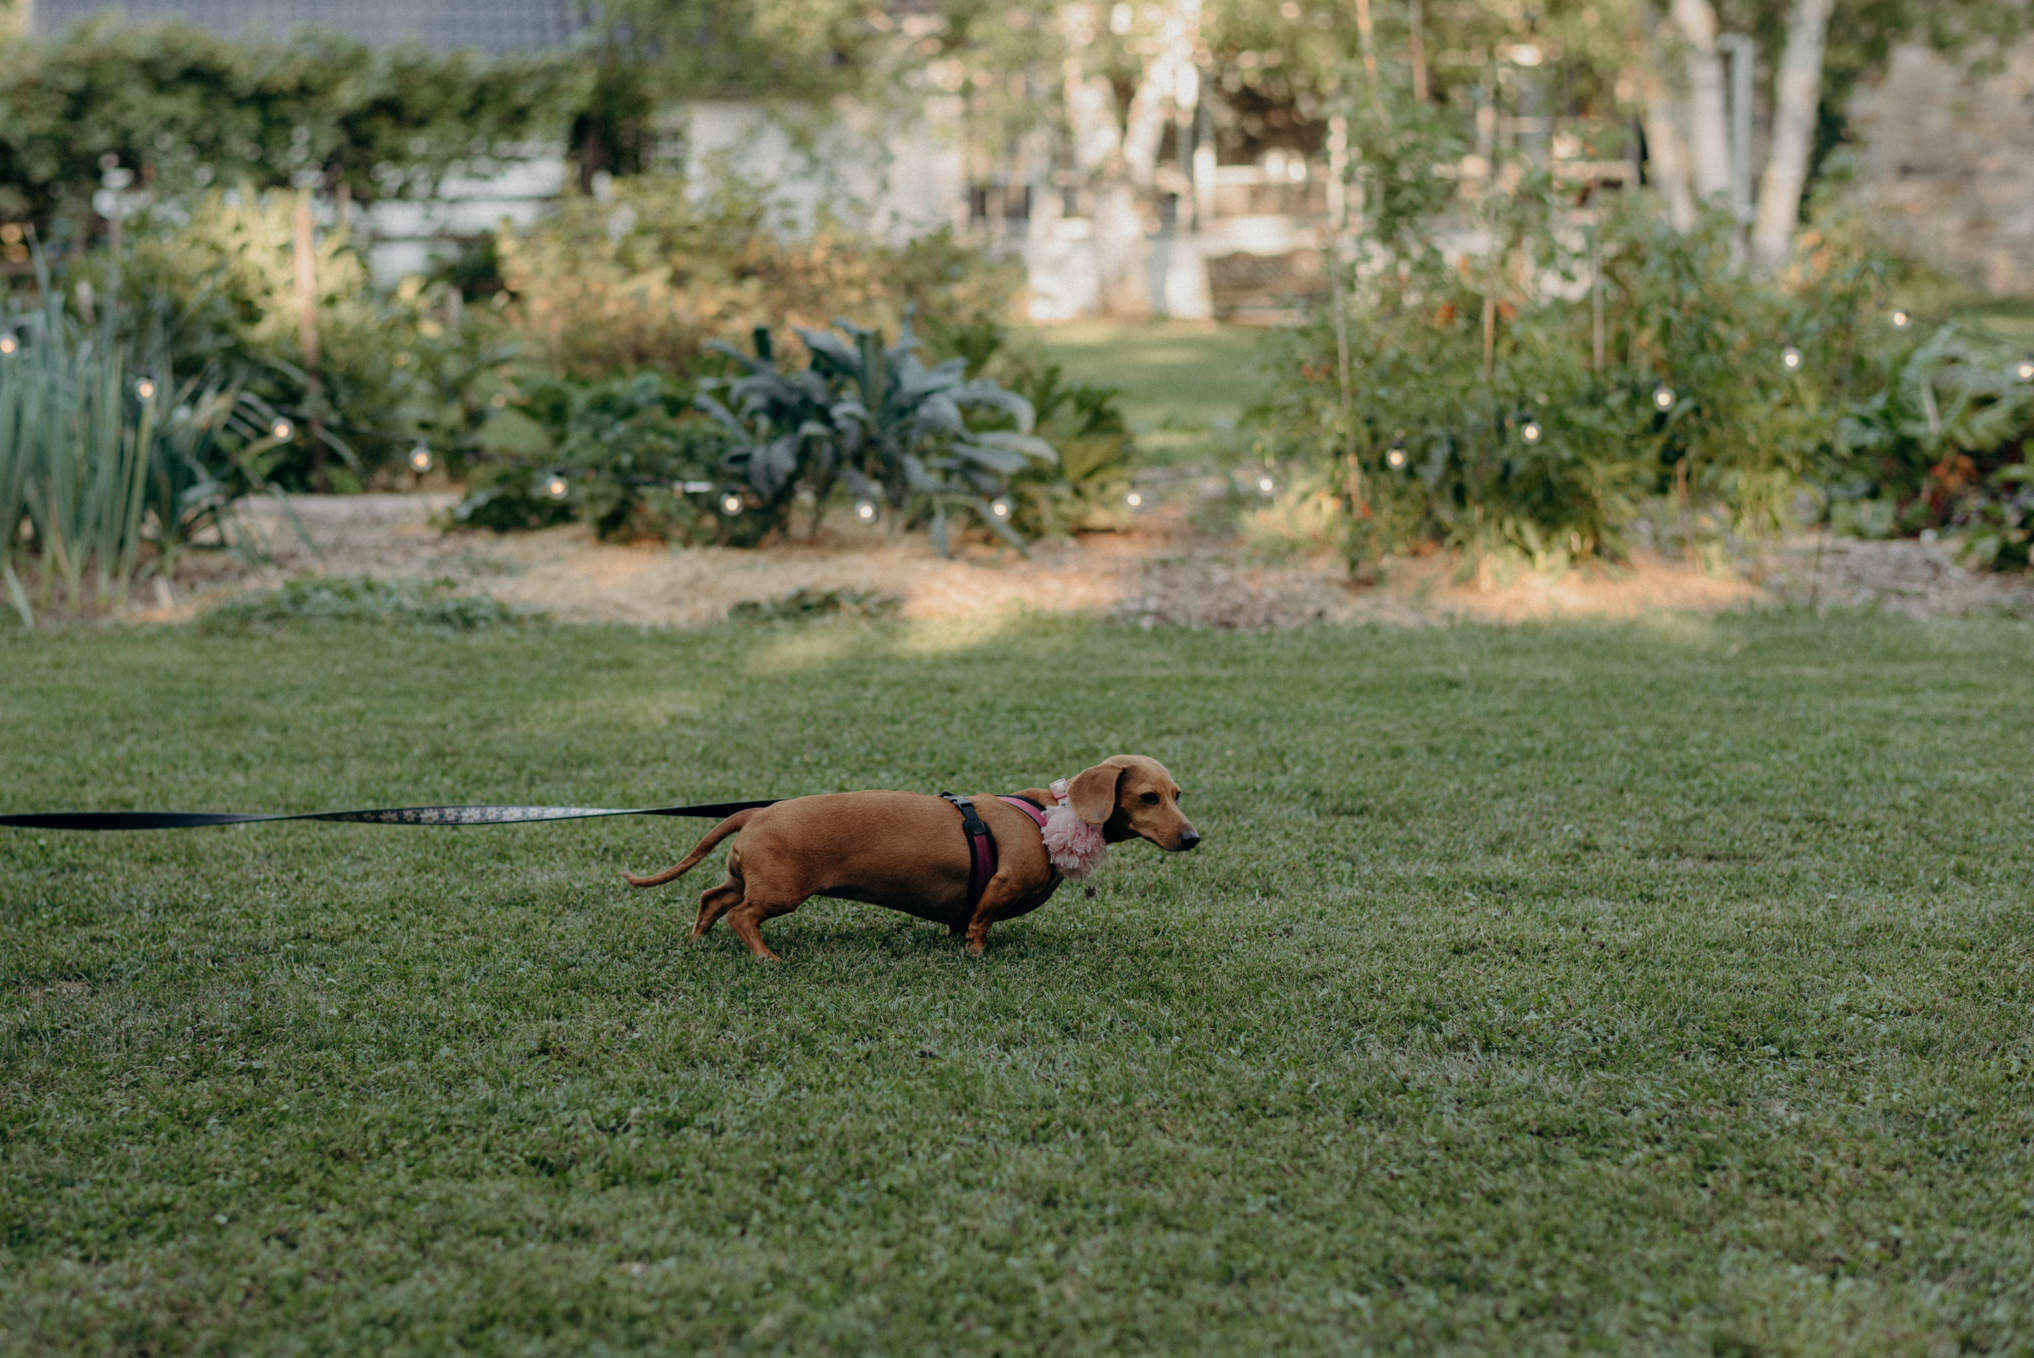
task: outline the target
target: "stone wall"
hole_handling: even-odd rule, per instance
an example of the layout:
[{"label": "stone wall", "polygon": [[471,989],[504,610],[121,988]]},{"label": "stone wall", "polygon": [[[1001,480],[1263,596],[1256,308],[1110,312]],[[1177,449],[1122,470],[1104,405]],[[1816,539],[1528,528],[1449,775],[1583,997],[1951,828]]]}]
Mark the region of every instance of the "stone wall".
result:
[{"label": "stone wall", "polygon": [[1903,246],[1995,296],[2034,296],[2034,39],[2007,49],[1997,74],[1973,79],[1967,59],[1945,58],[1920,46],[1897,49],[1884,76],[1856,96],[1849,111],[1860,154],[1858,190],[1865,204]]}]

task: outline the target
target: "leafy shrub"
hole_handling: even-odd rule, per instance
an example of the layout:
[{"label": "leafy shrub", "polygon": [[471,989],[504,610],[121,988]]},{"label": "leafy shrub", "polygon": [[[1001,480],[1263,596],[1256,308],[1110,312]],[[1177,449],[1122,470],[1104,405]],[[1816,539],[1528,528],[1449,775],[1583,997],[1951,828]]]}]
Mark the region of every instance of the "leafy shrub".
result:
[{"label": "leafy shrub", "polygon": [[1793,289],[1757,284],[1741,274],[1728,225],[1716,219],[1689,235],[1673,232],[1641,208],[1609,214],[1596,241],[1559,229],[1561,194],[1549,180],[1526,175],[1515,195],[1474,209],[1492,251],[1457,264],[1408,224],[1389,252],[1350,272],[1346,338],[1351,392],[1343,401],[1333,316],[1317,316],[1285,341],[1282,378],[1260,416],[1271,453],[1304,461],[1339,490],[1351,563],[1436,544],[1478,559],[1505,555],[1543,566],[1623,551],[1623,532],[1643,504],[1664,496],[1684,546],[1718,535],[1753,543],[1784,526],[1801,490],[1826,466],[1841,398],[1864,370],[1887,267],[1881,255],[1834,251]]},{"label": "leafy shrub", "polygon": [[[1392,552],[1449,546],[1472,560],[1509,556],[1544,566],[1623,550],[1622,534],[1643,509],[1654,509],[1684,548],[1755,547],[1820,499],[1838,525],[1901,532],[1927,527],[1959,532],[1972,559],[2002,566],[2025,563],[2034,495],[2025,461],[2034,400],[2007,353],[1980,349],[1952,329],[1926,341],[1891,300],[1940,293],[1938,282],[1878,245],[1868,222],[1826,206],[1784,278],[1747,277],[1736,225],[1717,214],[1687,233],[1670,230],[1642,205],[1613,208],[1588,232],[1569,214],[1566,190],[1532,165],[1499,165],[1499,190],[1469,201],[1435,171],[1468,144],[1461,128],[1433,109],[1395,110],[1388,99],[1357,111],[1358,170],[1375,239],[1365,257],[1341,274],[1346,299],[1282,340],[1281,377],[1259,417],[1266,452],[1302,464],[1301,484],[1332,489],[1352,565]],[[1481,250],[1451,261],[1433,243],[1445,226],[1482,238]]]},{"label": "leafy shrub", "polygon": [[1120,530],[1128,524],[1131,515],[1126,501],[1136,446],[1118,402],[1120,388],[1069,381],[1062,365],[1005,351],[1000,326],[992,344],[977,330],[969,353],[962,354],[972,373],[992,373],[1030,406],[1035,416],[1032,431],[1058,452],[1057,461],[1028,464],[1011,480],[1012,522],[1019,532],[1032,536]]},{"label": "leafy shrub", "polygon": [[498,268],[513,300],[508,314],[529,341],[533,355],[554,371],[587,379],[636,370],[683,371],[717,338],[766,326],[820,327],[842,313],[861,317],[876,330],[894,330],[911,309],[927,324],[943,325],[1003,313],[1020,291],[1018,268],[965,246],[944,230],[892,247],[830,216],[802,230],[788,210],[765,195],[730,186],[699,196],[677,179],[647,176],[617,182],[611,203],[582,198],[567,200],[530,228],[503,227],[495,243]]},{"label": "leafy shrub", "polygon": [[450,581],[385,581],[363,576],[314,578],[292,581],[278,589],[226,600],[205,611],[201,623],[218,629],[308,621],[368,624],[383,626],[418,626],[464,631],[536,620],[537,614],[511,608],[486,595],[458,594]]},{"label": "leafy shrub", "polygon": [[100,604],[113,602],[142,569],[171,570],[177,553],[227,504],[263,481],[277,441],[269,431],[273,413],[211,369],[185,374],[158,351],[143,359],[122,336],[126,320],[116,301],[101,304],[91,323],[71,312],[38,259],[43,305],[32,313],[0,319],[0,581],[25,624],[34,618],[20,568],[37,559],[45,605],[60,588],[71,605],[84,603],[88,573]]},{"label": "leafy shrub", "polygon": [[124,259],[102,258],[84,278],[123,293],[131,329],[165,348],[180,368],[216,367],[291,421],[295,433],[278,451],[269,475],[285,489],[359,489],[399,467],[420,438],[455,466],[471,450],[485,407],[482,391],[514,349],[479,317],[456,323],[456,300],[412,278],[390,293],[372,286],[365,263],[344,230],[325,231],[314,241],[314,316],[320,360],[314,373],[304,365],[290,195],[202,196],[187,212],[160,210],[131,222]]},{"label": "leafy shrub", "polygon": [[[812,496],[816,529],[837,485],[873,504],[879,500],[910,521],[929,520],[935,545],[947,550],[949,517],[957,510],[971,511],[988,527],[1021,546],[1009,523],[1009,481],[1030,462],[1056,462],[1054,449],[1030,432],[1034,417],[1030,403],[992,380],[966,377],[966,361],[957,358],[926,368],[907,317],[898,344],[886,347],[879,332],[837,320],[841,336],[806,329],[798,332],[810,361],[803,369],[780,368],[770,331],[757,328],[752,357],[727,346],[715,346],[746,370],[696,401],[736,439],[728,464],[741,476],[764,514],[781,520],[799,490]],[[988,427],[968,419],[970,411],[1011,427]]]},{"label": "leafy shrub", "polygon": [[522,456],[488,464],[473,478],[471,492],[452,514],[455,524],[506,531],[584,520],[604,539],[656,538],[686,543],[721,541],[750,543],[770,527],[750,516],[726,517],[719,512],[733,440],[721,426],[691,410],[693,389],[685,383],[648,373],[591,383],[544,378],[523,385],[521,401],[508,409],[535,434],[534,442],[509,450]]},{"label": "leafy shrub", "polygon": [[2030,530],[2034,530],[2034,469],[2027,457],[2034,440],[2034,383],[2018,376],[2019,359],[1999,346],[1978,341],[1951,325],[1885,354],[1874,392],[1848,406],[1837,429],[1843,462],[1833,486],[1832,519],[1837,526],[1874,535],[1935,529],[1961,536],[1967,559],[1990,568],[2025,568],[2029,563]]}]

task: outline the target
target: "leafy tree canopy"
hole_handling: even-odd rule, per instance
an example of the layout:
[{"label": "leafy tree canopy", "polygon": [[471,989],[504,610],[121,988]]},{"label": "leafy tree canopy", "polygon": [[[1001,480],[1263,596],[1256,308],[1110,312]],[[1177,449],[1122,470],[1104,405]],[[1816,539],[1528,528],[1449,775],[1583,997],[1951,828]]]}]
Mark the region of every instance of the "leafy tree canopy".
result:
[{"label": "leafy tree canopy", "polygon": [[640,64],[651,91],[662,99],[719,95],[810,97],[849,90],[881,64],[892,36],[907,23],[875,0],[606,0],[598,8],[605,42],[626,59]]},{"label": "leafy tree canopy", "polygon": [[108,19],[82,25],[54,39],[0,44],[0,218],[48,224],[58,216],[84,216],[96,189],[128,183],[171,190],[244,182],[260,188],[313,182],[362,202],[429,191],[444,174],[507,160],[532,138],[558,135],[586,80],[559,56],[482,59],[466,54],[437,55],[415,45],[378,50],[333,33],[305,30],[284,41],[226,40],[182,23],[129,25]]}]

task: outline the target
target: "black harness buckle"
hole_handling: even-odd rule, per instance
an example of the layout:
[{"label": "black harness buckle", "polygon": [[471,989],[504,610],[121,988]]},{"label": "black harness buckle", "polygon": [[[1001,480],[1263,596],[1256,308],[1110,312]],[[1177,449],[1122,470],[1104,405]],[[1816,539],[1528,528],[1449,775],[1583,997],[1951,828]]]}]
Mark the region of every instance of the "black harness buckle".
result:
[{"label": "black harness buckle", "polygon": [[942,792],[940,796],[954,805],[962,813],[964,829],[968,837],[970,858],[969,880],[967,894],[967,909],[970,915],[979,903],[983,892],[997,868],[997,853],[994,839],[969,799]]}]

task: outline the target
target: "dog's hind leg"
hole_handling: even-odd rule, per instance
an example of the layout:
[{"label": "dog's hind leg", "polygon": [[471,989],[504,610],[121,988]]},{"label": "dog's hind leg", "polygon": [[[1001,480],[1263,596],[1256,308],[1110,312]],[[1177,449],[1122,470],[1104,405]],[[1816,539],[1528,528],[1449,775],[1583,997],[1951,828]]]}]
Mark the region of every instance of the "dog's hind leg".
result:
[{"label": "dog's hind leg", "polygon": [[727,880],[701,894],[699,914],[689,936],[696,940],[709,930],[718,919],[742,900],[744,887],[739,879],[731,875]]},{"label": "dog's hind leg", "polygon": [[786,899],[781,896],[771,896],[760,892],[754,884],[750,884],[739,904],[733,906],[727,913],[728,924],[758,960],[780,960],[764,943],[760,935],[759,926],[763,921],[795,910],[805,897]]}]

